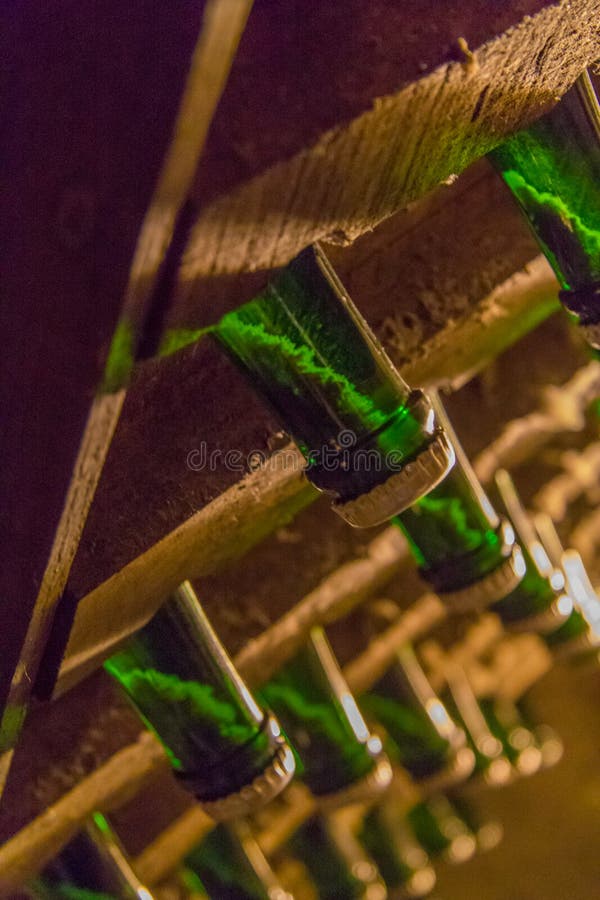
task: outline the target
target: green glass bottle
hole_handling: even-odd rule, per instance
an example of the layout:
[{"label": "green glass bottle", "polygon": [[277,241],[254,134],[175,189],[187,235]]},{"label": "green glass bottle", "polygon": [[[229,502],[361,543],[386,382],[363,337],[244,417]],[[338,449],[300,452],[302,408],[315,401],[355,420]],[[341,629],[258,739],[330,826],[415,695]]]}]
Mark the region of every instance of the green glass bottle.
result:
[{"label": "green glass bottle", "polygon": [[567,592],[563,572],[553,566],[518,495],[510,475],[504,470],[499,470],[494,477],[497,491],[517,534],[526,564],[526,572],[518,587],[491,608],[498,613],[506,628],[538,632],[551,649],[565,648],[573,642],[579,642],[589,629],[580,611],[574,608],[573,601]]},{"label": "green glass bottle", "polygon": [[446,796],[440,794],[436,794],[414,805],[407,814],[407,821],[416,839],[428,855],[433,859],[440,857],[451,863],[467,862],[477,851],[477,839],[466,823],[454,808]]},{"label": "green glass bottle", "polygon": [[448,420],[439,398],[434,396],[432,400],[437,416],[454,447],[456,463],[445,479],[426,496],[393,519],[405,534],[423,577],[449,606],[458,612],[475,608],[482,608],[501,598],[518,584],[523,573],[523,562],[511,526],[499,518],[477,478]]},{"label": "green glass bottle", "polygon": [[265,703],[275,712],[296,754],[297,773],[320,801],[321,809],[373,798],[388,787],[392,774],[390,763],[383,750],[380,738],[370,732],[340,670],[323,629],[317,627],[301,651],[276,674],[259,692]]},{"label": "green glass bottle", "polygon": [[447,682],[441,698],[455,721],[461,724],[466,734],[468,743],[476,757],[473,775],[479,775],[489,784],[495,786],[505,785],[513,779],[514,771],[510,761],[505,755],[503,744],[491,731],[464,669],[456,664],[449,664],[446,672]]},{"label": "green glass bottle", "polygon": [[183,880],[190,891],[204,890],[211,900],[293,900],[293,896],[283,889],[246,823],[242,819],[236,823],[220,824],[193,850],[185,857]]},{"label": "green glass bottle", "polygon": [[162,606],[151,621],[129,640],[123,649],[105,663],[107,669],[122,685],[149,726],[164,744],[176,775],[183,787],[193,793],[212,817],[220,821],[248,813],[279,793],[289,781],[294,771],[293,753],[283,739],[276,719],[261,709],[237,672],[215,634],[190,584],[185,581]]},{"label": "green glass bottle", "polygon": [[505,755],[510,761],[515,771],[524,776],[535,774],[543,766],[543,756],[535,735],[523,722],[514,703],[506,698],[495,698],[489,697],[480,699],[480,706],[491,732],[501,741]]},{"label": "green glass bottle", "polygon": [[306,249],[278,274],[256,298],[222,317],[214,334],[272,407],[307,461],[306,475],[318,489],[334,494],[334,509],[353,525],[363,527],[381,523],[425,494],[446,474],[453,461],[452,450],[439,427],[427,398],[420,391],[411,391],[398,374],[341,285],[321,248],[314,246]]},{"label": "green glass bottle", "polygon": [[544,723],[540,723],[532,711],[530,698],[526,695],[518,698],[514,703],[516,719],[534,734],[536,743],[542,753],[542,769],[549,769],[558,763],[564,755],[564,745],[562,739],[555,729]]},{"label": "green glass bottle", "polygon": [[411,647],[406,645],[398,650],[395,663],[374,686],[361,699],[361,704],[367,714],[382,724],[387,736],[385,747],[392,761],[400,764],[418,781],[435,779],[436,783],[446,779],[450,781],[469,776],[474,766],[473,752],[467,748],[465,734],[451,718],[443,704],[433,690]]},{"label": "green glass bottle", "polygon": [[29,886],[29,891],[36,900],[153,900],[153,895],[137,878],[117,837],[104,816],[96,812],[83,829],[70,841],[36,881]]},{"label": "green glass bottle", "polygon": [[543,251],[553,268],[561,286],[560,298],[566,308],[577,316],[588,341],[596,348],[600,346],[600,111],[594,90],[588,75],[584,73],[553,110],[524,130],[510,137],[490,154],[491,161],[496,166],[526,216]]},{"label": "green glass bottle", "polygon": [[553,566],[561,572],[565,578],[566,590],[573,603],[573,610],[562,627],[548,637],[549,645],[563,650],[565,656],[590,656],[596,654],[600,645],[600,603],[591,583],[580,555],[574,550],[565,551],[553,522],[547,514],[537,514],[533,520],[533,525],[546,552]]},{"label": "green glass bottle", "polygon": [[502,823],[495,819],[487,819],[483,817],[480,811],[472,800],[466,800],[460,790],[449,790],[447,797],[453,809],[465,824],[471,834],[475,837],[478,852],[487,852],[498,846],[503,839],[504,831]]},{"label": "green glass bottle", "polygon": [[427,896],[433,890],[436,880],[435,872],[424,850],[415,840],[407,826],[406,820],[401,807],[393,802],[384,800],[368,811],[363,817],[358,830],[358,837],[376,864],[391,896],[414,898]]},{"label": "green glass bottle", "polygon": [[303,863],[316,887],[319,900],[387,900],[387,891],[375,864],[368,856],[345,823],[338,819],[313,816],[306,821],[293,835],[289,843],[289,851]]}]

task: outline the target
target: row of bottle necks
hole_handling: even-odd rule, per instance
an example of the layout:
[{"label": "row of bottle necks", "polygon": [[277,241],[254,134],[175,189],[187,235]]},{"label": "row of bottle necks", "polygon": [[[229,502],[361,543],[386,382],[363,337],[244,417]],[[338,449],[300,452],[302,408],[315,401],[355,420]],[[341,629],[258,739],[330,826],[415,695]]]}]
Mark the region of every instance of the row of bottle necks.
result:
[{"label": "row of bottle necks", "polygon": [[[476,697],[465,675],[454,666],[441,698],[434,693],[412,647],[401,647],[394,664],[363,698],[365,711],[384,710],[382,739],[375,738],[339,683],[340,673],[323,632],[316,632],[295,662],[313,689],[298,688],[292,672],[274,683],[286,685],[287,699],[277,709],[298,746],[304,731],[309,736],[296,754],[298,772],[314,788],[325,769],[338,768],[338,782],[343,785],[336,795],[319,792],[287,839],[277,841],[272,866],[266,859],[254,835],[266,831],[276,835],[285,808],[304,799],[284,794],[253,815],[218,824],[183,860],[161,895],[178,898],[207,896],[218,900],[283,900],[316,898],[382,900],[386,897],[425,897],[435,888],[435,864],[439,859],[454,864],[468,861],[477,852],[492,849],[502,838],[501,824],[482,820],[474,806],[460,793],[463,783],[476,780],[497,787],[555,764],[563,753],[560,739],[551,729],[533,725],[531,715],[522,702]],[[98,813],[28,890],[34,898],[102,897],[151,899],[153,895],[137,878],[119,842],[104,817]],[[311,694],[313,702],[312,717],[301,720],[297,709]],[[351,727],[341,734],[345,712]],[[400,767],[412,775],[410,786]]]},{"label": "row of bottle necks", "polygon": [[[597,654],[600,625],[598,599],[576,554],[564,551],[549,519],[528,517],[507,472],[497,473],[494,500],[501,516],[475,477],[437,398],[413,390],[402,380],[349,298],[321,249],[313,246],[296,257],[256,298],[223,317],[212,333],[272,409],[306,458],[308,479],[333,497],[333,509],[354,527],[366,527],[390,520],[404,532],[423,578],[454,613],[491,608],[509,631],[534,631],[556,655]],[[372,731],[342,678],[321,631],[254,697],[225,653],[187,582],[107,665],[165,747],[178,780],[217,822],[240,821],[282,792],[295,771],[314,796],[321,813],[370,801],[397,781],[394,770],[403,767],[420,786],[437,787],[473,772],[495,784],[543,760],[544,752],[523,724],[516,729],[523,748],[506,736],[500,708],[489,699],[476,700],[456,667],[448,677],[444,697],[435,696],[410,648],[401,648],[393,669],[359,700],[369,723],[381,723],[380,735]],[[554,111],[510,139],[490,155],[524,212],[557,275],[564,304],[576,316],[593,346],[598,344],[600,264],[600,152],[598,104],[585,74]],[[409,895],[432,874],[413,879],[408,860],[390,862],[394,849],[418,840],[429,855],[451,852],[453,830],[462,821],[459,845],[464,855],[475,833],[441,794],[426,803],[415,803],[401,825],[411,825],[411,840],[387,839],[395,819],[392,799],[368,811],[355,834],[333,819],[315,818],[298,830],[290,845],[319,885],[320,896],[385,896],[383,881]],[[206,859],[223,880],[214,896],[254,896],[223,887],[240,846],[249,860],[260,858],[240,825],[219,825],[189,862],[188,869],[202,868],[201,881],[210,883]],[[342,843],[357,839],[377,858],[383,878],[374,875],[369,886],[342,894],[339,884],[361,880],[357,872],[377,869],[339,867]],[[328,876],[338,883],[337,894],[327,893]],[[255,895],[277,897],[275,886]],[[431,871],[425,860],[414,873]]]}]

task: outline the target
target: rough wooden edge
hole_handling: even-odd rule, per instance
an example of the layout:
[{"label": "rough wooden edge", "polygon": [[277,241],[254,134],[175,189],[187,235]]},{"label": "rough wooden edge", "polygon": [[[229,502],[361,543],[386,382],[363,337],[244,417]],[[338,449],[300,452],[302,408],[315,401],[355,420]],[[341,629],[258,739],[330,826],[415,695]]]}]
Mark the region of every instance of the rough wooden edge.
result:
[{"label": "rough wooden edge", "polygon": [[83,821],[96,809],[107,811],[131,798],[146,784],[150,782],[159,770],[168,765],[164,750],[153,735],[148,732],[142,734],[136,743],[118,752],[107,762],[61,798],[0,848],[0,890],[3,896],[8,896],[36,871],[43,867],[77,831]]},{"label": "rough wooden edge", "polygon": [[540,489],[533,498],[531,504],[534,509],[547,513],[554,522],[562,522],[569,506],[581,497],[589,493],[597,494],[600,477],[600,442],[596,441],[591,443],[580,452],[576,450],[569,450],[561,454],[560,463],[562,471]]},{"label": "rough wooden edge", "polygon": [[316,496],[316,492],[303,476],[303,460],[298,450],[290,446],[271,457],[263,467],[244,478],[123,569],[84,598],[79,605],[57,686],[58,694],[95,668],[117,643],[148,620],[166,596],[185,578],[198,578],[217,568],[223,561],[239,556],[273,530],[290,519]]},{"label": "rough wooden edge", "polygon": [[255,639],[250,641],[236,657],[236,665],[243,676],[251,685],[264,683],[300,648],[315,625],[327,625],[345,616],[355,607],[389,581],[407,559],[409,554],[406,540],[398,528],[392,526],[383,531],[368,545],[365,557],[354,560],[341,566],[323,581],[290,611]]},{"label": "rough wooden edge", "polygon": [[193,229],[180,273],[180,293],[192,292],[196,278],[280,266],[307,245],[319,239],[350,241],[487,152],[505,135],[548,108],[600,54],[600,36],[597,29],[600,13],[599,0],[565,0],[530,17],[466,57],[464,62],[446,64],[392,96],[377,99],[373,108],[344,127],[327,132],[314,146],[273,167],[202,210]]},{"label": "rough wooden edge", "polygon": [[[49,558],[36,601],[18,664],[13,676],[2,721],[0,752],[11,746],[17,738],[23,723],[31,686],[39,665],[56,605],[65,585],[83,530],[85,522],[124,400],[125,391],[94,399],[88,418]],[[0,768],[0,797],[4,787],[10,764],[5,762]]]},{"label": "rough wooden edge", "polygon": [[402,368],[402,374],[410,385],[449,386],[456,390],[482,369],[498,355],[536,327],[559,308],[556,279],[544,257],[538,256],[523,269],[500,284],[469,313],[453,321],[426,343],[414,360]]},{"label": "rough wooden edge", "polygon": [[344,674],[352,692],[359,695],[365,692],[382,676],[392,663],[399,646],[407,642],[416,640],[445,619],[448,613],[442,601],[435,594],[426,594],[418,600],[379,636],[371,641],[365,650],[344,667]]},{"label": "rough wooden edge", "polygon": [[[119,640],[147,621],[166,595],[184,578],[205,576],[228,560],[237,557],[317,497],[302,475],[302,461],[298,452],[289,446],[265,465],[228,490],[81,600],[76,615],[57,688],[59,693],[93,670]],[[417,359],[401,372],[415,385],[458,383],[483,366],[497,352],[512,343],[550,314],[556,307],[556,282],[542,257],[495,289],[474,311],[454,322],[422,347]]]},{"label": "rough wooden edge", "polygon": [[132,861],[132,867],[141,881],[152,886],[170,874],[185,857],[206,835],[214,827],[214,823],[199,806],[193,806],[174,821]]},{"label": "rough wooden edge", "polygon": [[[168,149],[147,211],[144,217],[131,265],[120,317],[112,340],[122,350],[124,326],[129,336],[128,361],[131,368],[163,261],[173,236],[176,219],[189,192],[212,119],[226,82],[253,0],[209,0]],[[109,350],[103,389],[107,392],[93,401],[67,492],[64,506],[7,702],[6,712],[0,724],[0,752],[15,741],[24,718],[28,696],[42,656],[54,610],[64,589],[123,404],[125,396],[124,384],[130,369],[112,372],[113,356]],[[0,767],[0,796],[4,787],[8,766]]]}]

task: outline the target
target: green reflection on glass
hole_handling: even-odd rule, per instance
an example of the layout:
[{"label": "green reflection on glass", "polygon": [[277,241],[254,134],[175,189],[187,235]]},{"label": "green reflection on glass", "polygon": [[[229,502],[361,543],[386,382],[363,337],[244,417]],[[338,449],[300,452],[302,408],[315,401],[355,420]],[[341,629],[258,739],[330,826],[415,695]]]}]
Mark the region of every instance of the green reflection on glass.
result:
[{"label": "green reflection on glass", "polygon": [[386,744],[386,749],[391,758],[400,763],[417,779],[425,778],[444,769],[452,759],[461,734],[429,683],[411,647],[406,646],[399,650],[397,660],[369,692],[362,696],[361,703],[366,712],[383,725],[390,740]]},{"label": "green reflection on glass", "polygon": [[209,896],[215,900],[271,900],[277,880],[267,861],[255,841],[248,833],[242,841],[235,828],[219,824],[207,836],[185,859],[185,865],[188,869],[187,878],[191,874],[196,875]]},{"label": "green reflection on glass", "polygon": [[315,816],[305,822],[294,834],[289,842],[290,850],[304,864],[317,888],[319,900],[369,900],[369,886],[378,882],[378,874],[376,868],[368,859],[350,833],[332,821],[327,822],[323,818]]},{"label": "green reflection on glass", "polygon": [[[342,287],[321,251],[311,246],[295,259],[254,299],[222,317],[215,334],[250,379],[254,386],[271,404],[310,464],[308,475],[319,488],[347,493],[351,486],[355,496],[365,487],[385,480],[390,475],[385,455],[394,452],[394,462],[412,457],[428,443],[432,436],[407,406],[410,390],[394,369]],[[363,460],[361,471],[323,463],[323,452],[340,453],[345,447],[373,453],[367,466]]]},{"label": "green reflection on glass", "polygon": [[528,128],[510,137],[490,154],[491,161],[496,165],[527,217],[563,288],[580,288],[600,280],[600,145],[597,106],[591,87],[584,75],[579,83],[569,91],[555,108]]},{"label": "green reflection on glass", "polygon": [[183,774],[196,775],[205,786],[207,794],[199,799],[211,799],[232,793],[250,782],[268,766],[274,752],[268,735],[263,727],[266,721],[265,715],[239,676],[215,635],[191,587],[186,583],[162,606],[150,622],[128,641],[124,648],[106,662],[106,668],[123,686],[148,724],[165,745],[173,766]]},{"label": "green reflection on glass", "polygon": [[299,774],[315,794],[329,793],[349,786],[373,770],[375,762],[369,743],[370,734],[354,700],[347,687],[323,631],[319,629],[314,632],[310,642],[261,689],[260,693],[267,705],[274,710],[296,753]]}]

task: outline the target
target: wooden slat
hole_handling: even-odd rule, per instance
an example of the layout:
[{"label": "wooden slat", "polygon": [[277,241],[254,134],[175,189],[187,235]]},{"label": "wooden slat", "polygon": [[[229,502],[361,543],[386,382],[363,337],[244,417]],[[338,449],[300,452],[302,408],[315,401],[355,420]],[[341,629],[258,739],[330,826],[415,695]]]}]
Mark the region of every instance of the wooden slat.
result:
[{"label": "wooden slat", "polygon": [[325,133],[315,144],[282,161],[202,210],[193,228],[181,268],[179,291],[183,299],[194,291],[197,280],[205,276],[268,268],[285,263],[308,243],[332,236],[341,241],[350,241],[453,174],[459,173],[507,134],[549,107],[600,53],[600,39],[595,25],[600,14],[599,0],[565,0],[541,10],[495,40],[476,49],[461,62],[445,64],[404,89],[383,98],[346,127]]},{"label": "wooden slat", "polygon": [[9,895],[29,877],[44,866],[76,832],[88,816],[98,808],[108,812],[115,805],[122,804],[132,797],[155,777],[157,773],[168,765],[164,750],[152,734],[144,732],[136,743],[118,752],[107,762],[61,798],[0,848],[0,891]]}]

